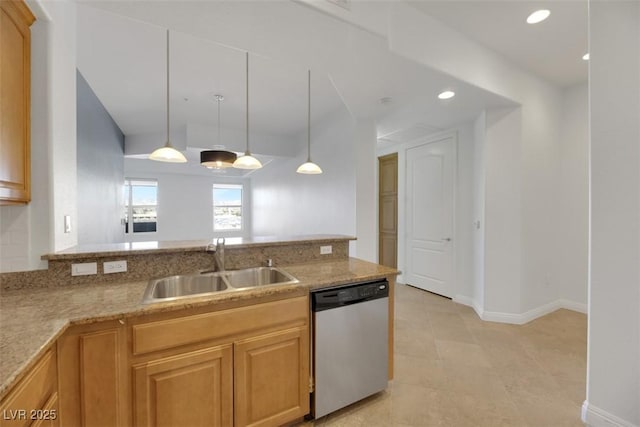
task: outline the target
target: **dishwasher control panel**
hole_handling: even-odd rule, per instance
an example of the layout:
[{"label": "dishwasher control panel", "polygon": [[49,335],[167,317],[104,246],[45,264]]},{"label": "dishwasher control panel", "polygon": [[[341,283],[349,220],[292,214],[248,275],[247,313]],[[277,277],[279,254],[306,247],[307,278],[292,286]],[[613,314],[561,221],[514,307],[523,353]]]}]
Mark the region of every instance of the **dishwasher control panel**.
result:
[{"label": "dishwasher control panel", "polygon": [[364,301],[388,297],[388,282],[384,279],[379,281],[350,284],[338,287],[324,289],[312,292],[312,311],[321,311],[342,306]]}]

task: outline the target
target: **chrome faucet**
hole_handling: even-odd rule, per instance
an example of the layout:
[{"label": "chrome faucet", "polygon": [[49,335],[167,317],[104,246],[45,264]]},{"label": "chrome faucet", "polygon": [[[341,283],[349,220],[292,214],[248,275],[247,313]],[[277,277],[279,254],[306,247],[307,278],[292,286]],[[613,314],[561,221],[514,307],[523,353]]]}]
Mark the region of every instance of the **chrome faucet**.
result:
[{"label": "chrome faucet", "polygon": [[214,254],[214,258],[216,265],[216,271],[225,271],[225,238],[219,237],[216,241],[216,250]]},{"label": "chrome faucet", "polygon": [[[206,251],[214,254],[214,267],[212,271],[225,271],[225,238],[221,237],[214,242],[207,245]],[[206,271],[203,273],[207,273],[211,271]]]}]

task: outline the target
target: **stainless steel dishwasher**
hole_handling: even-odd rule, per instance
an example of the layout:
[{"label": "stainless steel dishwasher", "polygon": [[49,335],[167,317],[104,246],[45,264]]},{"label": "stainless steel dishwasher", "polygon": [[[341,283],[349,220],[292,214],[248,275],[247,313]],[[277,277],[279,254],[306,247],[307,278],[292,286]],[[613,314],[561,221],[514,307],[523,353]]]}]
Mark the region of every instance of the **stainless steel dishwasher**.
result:
[{"label": "stainless steel dishwasher", "polygon": [[313,316],[314,346],[313,354],[315,385],[312,398],[313,417],[318,418],[385,389],[388,381],[388,300],[389,286],[387,280],[381,280],[323,289],[312,293],[311,298]]}]

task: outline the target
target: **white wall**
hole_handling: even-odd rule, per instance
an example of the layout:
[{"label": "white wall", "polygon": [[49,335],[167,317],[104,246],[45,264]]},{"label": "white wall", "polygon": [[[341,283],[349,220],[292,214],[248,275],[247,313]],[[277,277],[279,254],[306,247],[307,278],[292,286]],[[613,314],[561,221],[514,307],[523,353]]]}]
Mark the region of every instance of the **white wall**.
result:
[{"label": "white wall", "polygon": [[2,206],[0,209],[0,272],[24,271],[29,269],[29,256],[30,246],[29,242],[30,232],[30,218],[31,210],[22,206]]},{"label": "white wall", "polygon": [[304,175],[296,173],[297,167],[305,161],[307,156],[306,150],[299,153],[294,159],[277,159],[266,167],[255,172],[251,176],[253,215],[253,233],[258,236],[310,234],[320,233],[356,235],[356,195],[355,146],[356,130],[354,121],[345,110],[312,128],[311,145],[312,160],[324,170],[322,175]]},{"label": "white wall", "polygon": [[[58,251],[77,244],[77,230],[74,224],[77,220],[77,200],[76,147],[76,2],[66,1],[42,2],[52,19],[49,37],[50,54],[49,91],[51,98],[49,117],[52,128],[52,142],[49,154],[51,171],[49,184],[52,188],[51,192],[53,196],[51,214],[53,237],[53,250]],[[71,215],[72,226],[70,234],[64,231],[64,215]]]},{"label": "white wall", "polygon": [[556,260],[558,264],[555,269],[557,281],[560,285],[558,297],[576,303],[576,308],[586,311],[587,297],[588,251],[589,168],[589,134],[588,88],[587,83],[565,88],[560,144],[559,196],[558,197],[559,215],[564,219],[563,226],[557,230],[559,255]]},{"label": "white wall", "polygon": [[[208,240],[214,237],[238,237],[251,235],[252,213],[250,180],[243,178],[229,178],[217,175],[197,165],[203,171],[198,174],[175,173],[171,171],[173,165],[142,159],[125,158],[124,174],[126,178],[141,178],[158,179],[158,214],[157,233],[139,233],[126,235],[125,241],[164,241],[187,240]],[[212,187],[214,183],[235,183],[244,185],[243,198],[243,208],[244,222],[242,231],[224,232],[213,232],[213,223]]]},{"label": "white wall", "polygon": [[456,269],[455,275],[456,287],[456,299],[462,298],[466,301],[473,298],[474,291],[473,248],[474,233],[473,229],[474,213],[474,185],[473,181],[474,177],[475,139],[474,123],[468,122],[457,127],[457,161],[456,178],[457,190],[455,204],[456,213],[455,226],[455,251],[456,257],[455,261]]},{"label": "white wall", "polygon": [[550,308],[557,299],[562,286],[558,278],[557,264],[558,252],[557,230],[562,229],[571,219],[563,218],[558,211],[558,177],[560,165],[560,125],[562,117],[562,92],[552,85],[516,67],[505,58],[428,16],[400,3],[394,3],[387,31],[391,51],[517,102],[522,107],[503,116],[501,112],[488,112],[485,157],[486,172],[485,223],[485,309],[495,314],[493,320],[524,321],[523,313],[543,313],[545,307]]},{"label": "white wall", "polygon": [[521,109],[487,111],[486,117],[485,148],[485,267],[484,311],[499,313],[521,313],[522,259],[523,244],[522,237],[522,216],[521,149],[520,139],[521,127]]},{"label": "white wall", "polygon": [[590,123],[591,199],[588,357],[587,400],[583,408],[587,424],[593,426],[640,426],[640,262],[640,148],[640,3],[621,1],[590,1]]},{"label": "white wall", "polygon": [[356,201],[356,234],[357,240],[354,245],[354,250],[350,254],[374,263],[378,261],[378,180],[376,151],[377,137],[375,123],[371,121],[358,121],[355,138],[355,159],[356,181],[355,197]]},{"label": "white wall", "polygon": [[[31,56],[31,172],[32,202],[25,206],[0,207],[0,272],[17,271],[46,268],[46,262],[40,260],[40,255],[74,245],[78,236],[73,225],[76,218],[76,189],[75,146],[76,142],[75,73],[75,3],[66,1],[46,2],[33,0],[28,3],[37,19],[31,28],[32,51]],[[72,233],[64,233],[63,223],[66,213],[72,216]]]},{"label": "white wall", "polygon": [[482,112],[476,119],[473,124],[473,138],[474,148],[472,185],[473,203],[473,244],[472,253],[473,287],[471,296],[474,309],[479,313],[483,313],[484,307],[485,269],[485,230],[486,226],[485,219],[485,153],[486,112]]}]

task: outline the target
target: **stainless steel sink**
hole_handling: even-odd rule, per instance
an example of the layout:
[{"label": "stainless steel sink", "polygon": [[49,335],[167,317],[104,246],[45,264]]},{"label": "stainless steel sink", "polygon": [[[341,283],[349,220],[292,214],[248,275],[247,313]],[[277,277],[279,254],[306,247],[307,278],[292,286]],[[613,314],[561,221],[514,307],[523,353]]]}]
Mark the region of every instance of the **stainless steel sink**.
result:
[{"label": "stainless steel sink", "polygon": [[159,279],[151,280],[148,285],[143,298],[143,302],[147,303],[154,302],[175,300],[194,296],[221,292],[229,289],[228,283],[224,280],[224,276],[218,272],[214,274],[182,275],[171,276]]},{"label": "stainless steel sink", "polygon": [[224,292],[232,292],[238,290],[260,286],[280,284],[291,284],[300,282],[281,268],[273,267],[258,267],[253,268],[202,274],[176,275],[158,279],[154,279],[150,281],[143,297],[143,303],[151,303],[175,300]]},{"label": "stainless steel sink", "polygon": [[233,288],[247,288],[275,284],[287,284],[298,283],[298,280],[285,271],[276,267],[259,267],[253,268],[239,270],[227,271],[226,279]]}]

